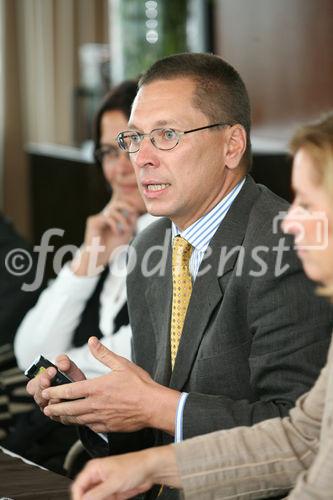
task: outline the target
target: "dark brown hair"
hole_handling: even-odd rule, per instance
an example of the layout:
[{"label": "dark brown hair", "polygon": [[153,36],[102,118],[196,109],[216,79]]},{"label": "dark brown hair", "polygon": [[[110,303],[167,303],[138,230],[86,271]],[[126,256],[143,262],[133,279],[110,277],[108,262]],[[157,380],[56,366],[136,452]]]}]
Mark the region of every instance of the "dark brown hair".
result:
[{"label": "dark brown hair", "polygon": [[229,64],[221,58],[212,54],[198,53],[183,53],[166,57],[154,63],[142,76],[139,81],[139,88],[156,80],[168,80],[178,78],[190,78],[195,82],[196,88],[193,102],[194,106],[204,113],[212,122],[228,122],[232,124],[239,124],[243,126],[246,132],[247,142],[247,147],[243,157],[242,162],[249,171],[252,160],[250,136],[251,122],[251,115],[249,98],[245,85],[237,71]]},{"label": "dark brown hair", "polygon": [[138,88],[138,82],[135,80],[127,80],[116,86],[106,95],[96,113],[94,121],[94,131],[93,135],[94,139],[94,149],[95,151],[100,147],[101,131],[101,124],[104,113],[115,110],[123,112],[126,117],[129,118],[133,101],[136,95]]}]

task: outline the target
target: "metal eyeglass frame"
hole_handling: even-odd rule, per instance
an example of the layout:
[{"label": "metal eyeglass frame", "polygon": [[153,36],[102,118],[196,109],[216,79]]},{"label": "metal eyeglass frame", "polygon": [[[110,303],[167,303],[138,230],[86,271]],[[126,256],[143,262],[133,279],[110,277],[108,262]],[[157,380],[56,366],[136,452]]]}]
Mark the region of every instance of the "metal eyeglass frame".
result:
[{"label": "metal eyeglass frame", "polygon": [[[120,132],[117,136],[116,140],[120,149],[129,153],[135,153],[139,151],[142,142],[145,137],[149,137],[150,141],[153,145],[155,147],[160,150],[165,151],[171,150],[175,148],[179,143],[180,139],[183,135],[198,131],[215,127],[220,126],[232,126],[232,123],[228,122],[221,122],[205,126],[184,131],[178,131],[172,128],[157,128],[148,133],[142,133],[135,131],[128,131]],[[177,140],[175,144],[170,147],[166,148],[162,148],[156,145],[153,135],[155,131],[171,131],[176,134]],[[133,151],[129,151],[125,146],[123,138],[124,134],[130,134],[137,137],[139,139],[137,144],[138,148]]]}]

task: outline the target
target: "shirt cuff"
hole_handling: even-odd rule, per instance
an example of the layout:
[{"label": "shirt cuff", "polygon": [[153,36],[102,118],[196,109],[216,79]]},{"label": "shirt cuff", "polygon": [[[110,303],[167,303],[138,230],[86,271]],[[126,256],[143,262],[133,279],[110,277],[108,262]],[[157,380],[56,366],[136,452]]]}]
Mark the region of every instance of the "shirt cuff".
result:
[{"label": "shirt cuff", "polygon": [[179,400],[176,413],[175,432],[175,437],[174,442],[177,443],[181,442],[183,439],[183,414],[184,408],[188,394],[188,393],[183,392]]}]

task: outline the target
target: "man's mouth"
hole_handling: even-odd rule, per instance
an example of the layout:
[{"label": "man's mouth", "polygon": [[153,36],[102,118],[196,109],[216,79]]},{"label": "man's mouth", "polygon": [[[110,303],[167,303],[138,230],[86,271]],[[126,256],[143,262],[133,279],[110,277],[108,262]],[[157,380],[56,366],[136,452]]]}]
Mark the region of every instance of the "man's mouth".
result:
[{"label": "man's mouth", "polygon": [[149,191],[157,191],[162,190],[168,187],[171,184],[164,183],[162,184],[148,184],[144,185],[145,189],[147,189]]}]

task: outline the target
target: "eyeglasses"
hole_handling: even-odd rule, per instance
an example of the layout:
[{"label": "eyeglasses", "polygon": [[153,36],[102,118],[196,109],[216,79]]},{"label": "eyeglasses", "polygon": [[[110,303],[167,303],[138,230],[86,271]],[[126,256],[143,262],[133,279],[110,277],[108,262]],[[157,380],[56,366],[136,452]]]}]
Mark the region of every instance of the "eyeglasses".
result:
[{"label": "eyeglasses", "polygon": [[99,163],[103,163],[104,159],[106,158],[110,161],[114,161],[118,159],[121,153],[118,146],[113,145],[109,144],[111,145],[104,145],[97,149],[95,149],[94,154],[95,161]]},{"label": "eyeglasses", "polygon": [[184,131],[178,131],[171,128],[157,128],[148,133],[142,133],[134,131],[125,131],[119,133],[116,140],[121,149],[129,153],[135,153],[139,151],[141,143],[145,137],[149,137],[150,141],[157,149],[164,150],[171,150],[177,146],[180,140],[183,135],[202,130],[220,126],[231,126],[232,124],[227,122],[223,122]]}]

